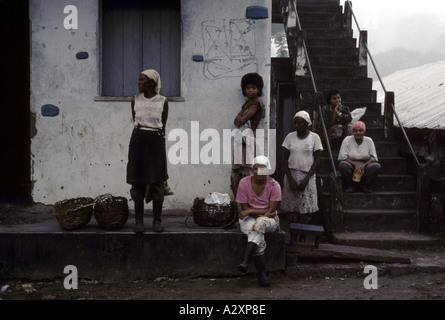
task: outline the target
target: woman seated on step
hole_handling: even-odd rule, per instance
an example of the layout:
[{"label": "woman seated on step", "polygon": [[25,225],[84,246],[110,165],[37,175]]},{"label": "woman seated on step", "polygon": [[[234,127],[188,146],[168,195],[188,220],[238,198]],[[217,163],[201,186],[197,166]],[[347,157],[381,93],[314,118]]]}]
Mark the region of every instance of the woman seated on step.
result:
[{"label": "woman seated on step", "polygon": [[279,220],[277,210],[278,205],[281,200],[281,188],[278,182],[268,176],[269,171],[271,168],[268,158],[264,156],[259,156],[254,159],[253,166],[253,176],[247,176],[240,181],[237,191],[236,200],[241,206],[242,211],[239,214],[239,221],[240,229],[247,237],[247,244],[242,261],[238,266],[238,270],[243,273],[247,272],[249,262],[253,259],[257,271],[259,284],[263,286],[269,286],[269,281],[265,271],[264,254],[266,248],[265,233],[272,233],[279,230]]},{"label": "woman seated on step", "polygon": [[350,110],[347,106],[342,105],[342,99],[339,90],[334,89],[329,92],[327,96],[327,105],[323,106],[322,110],[322,114],[327,130],[328,138],[330,142],[333,149],[337,151],[341,143],[345,137],[352,134],[352,123],[351,125],[352,118]]},{"label": "woman seated on step", "polygon": [[381,166],[378,162],[377,154],[373,140],[369,137],[365,137],[366,129],[366,125],[362,121],[358,121],[353,124],[352,128],[353,136],[347,136],[343,141],[339,153],[338,160],[340,161],[339,165],[339,169],[342,179],[342,185],[345,192],[349,193],[357,191],[360,186],[363,192],[370,193],[372,192],[371,187],[381,168]]}]

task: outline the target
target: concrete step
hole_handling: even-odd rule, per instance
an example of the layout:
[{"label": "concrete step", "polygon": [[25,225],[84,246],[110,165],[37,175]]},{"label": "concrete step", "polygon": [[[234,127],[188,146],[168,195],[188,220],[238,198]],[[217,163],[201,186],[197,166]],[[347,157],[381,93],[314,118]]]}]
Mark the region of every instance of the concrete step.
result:
[{"label": "concrete step", "polygon": [[[247,237],[241,233],[238,227],[227,229],[215,229],[195,226],[192,217],[187,226],[185,226],[185,210],[182,216],[162,216],[167,229],[162,233],[154,233],[151,228],[151,217],[145,217],[147,231],[141,235],[133,233],[134,215],[130,214],[127,224],[121,229],[110,231],[101,229],[93,217],[87,227],[74,231],[67,231],[61,228],[55,218],[32,223],[13,226],[0,226],[0,279],[22,278],[34,280],[66,277],[63,272],[66,265],[73,265],[78,268],[78,277],[111,281],[126,280],[145,280],[167,275],[174,277],[189,276],[193,277],[206,276],[235,276],[240,275],[236,268],[242,257]],[[266,235],[267,248],[266,253],[266,270],[285,270],[285,232],[281,231]],[[255,271],[252,264],[250,271]]]},{"label": "concrete step", "polygon": [[299,8],[303,6],[311,5],[311,6],[315,5],[332,6],[339,6],[340,4],[340,0],[298,0],[297,3],[297,8]]},{"label": "concrete step", "polygon": [[330,5],[328,5],[320,3],[319,4],[310,2],[309,0],[307,3],[302,3],[299,1],[297,1],[297,10],[300,17],[305,17],[303,16],[307,13],[316,13],[320,14],[323,13],[338,14],[342,13],[342,8],[341,6],[336,4]]},{"label": "concrete step", "polygon": [[407,230],[416,231],[416,209],[346,209],[344,212],[344,221],[345,229],[349,231],[369,231],[367,232],[376,231],[409,231]]},{"label": "concrete step", "polygon": [[351,29],[332,30],[326,29],[308,29],[310,30],[306,30],[306,39],[316,38],[317,39],[352,39],[353,37],[353,30]]},{"label": "concrete step", "polygon": [[387,232],[356,232],[334,233],[333,236],[333,244],[363,247],[385,249],[416,249],[423,248],[442,247],[444,241],[438,237],[436,237],[431,235],[414,232],[395,232],[391,231]]},{"label": "concrete step", "polygon": [[[344,89],[352,88],[366,90],[372,90],[372,78],[346,77],[315,77],[315,83],[318,90],[323,92],[327,92],[331,90],[331,88],[336,88],[341,91]],[[313,88],[313,84],[310,76],[303,77],[297,77],[297,90],[302,91],[309,90]]]},{"label": "concrete step", "polygon": [[303,30],[327,30],[325,29],[334,30],[341,30],[342,24],[341,20],[333,18],[335,19],[326,19],[320,20],[314,19],[310,19],[304,18],[306,19],[300,19],[301,26]]},{"label": "concrete step", "polygon": [[307,46],[310,47],[316,48],[317,47],[335,47],[352,48],[356,48],[357,46],[357,40],[354,38],[337,39],[325,38],[310,38],[305,41]]},{"label": "concrete step", "polygon": [[[413,192],[416,191],[416,179],[413,175],[403,174],[381,174],[377,176],[374,185],[374,191],[385,191],[389,192],[394,191],[409,191]],[[330,185],[330,175],[327,173],[317,172],[317,176],[320,180],[320,186],[322,190],[329,191]],[[328,172],[332,170],[322,170]]]},{"label": "concrete step", "polygon": [[309,55],[309,59],[313,68],[318,66],[323,67],[338,67],[342,66],[357,67],[359,66],[358,60],[358,56],[352,56],[354,55],[346,56],[335,56],[327,55],[323,56],[319,55],[312,56],[314,55]]},{"label": "concrete step", "polygon": [[[407,166],[406,159],[402,157],[379,157],[378,159],[381,166],[380,174],[403,174],[407,172]],[[320,173],[327,173],[331,171],[330,159],[324,155],[320,160]],[[336,158],[333,159],[336,160]]]},{"label": "concrete step", "polygon": [[323,78],[330,77],[356,77],[367,78],[367,71],[366,67],[346,66],[329,66],[325,67],[315,66],[312,69],[315,78],[319,77]]},{"label": "concrete step", "polygon": [[358,55],[358,48],[338,47],[313,47],[308,44],[307,43],[307,48],[310,59],[312,60],[313,57],[320,56],[329,56],[333,57],[344,56],[354,56]]},{"label": "concrete step", "polygon": [[[339,259],[345,261],[357,261],[361,262],[366,261],[375,263],[376,262],[400,264],[410,264],[410,258],[397,252],[389,250],[339,245],[333,244],[320,244],[319,248],[316,249],[305,244],[298,243],[294,245],[286,245],[286,256],[287,266],[301,266],[303,261],[311,261],[313,266],[315,261],[316,262],[326,261]],[[363,265],[359,273],[363,272]],[[340,277],[345,276],[343,273]]]},{"label": "concrete step", "polygon": [[[416,192],[402,191],[375,191],[371,193],[354,192],[356,193],[343,193],[343,209],[386,209],[390,208],[407,209],[411,209],[416,208]],[[327,208],[330,200],[330,192],[322,192],[325,207]]]},{"label": "concrete step", "polygon": [[314,21],[329,21],[333,22],[342,21],[343,19],[343,14],[339,12],[334,13],[324,12],[326,13],[310,12],[306,12],[300,13],[299,11],[299,18],[302,26],[304,27],[306,23]]}]

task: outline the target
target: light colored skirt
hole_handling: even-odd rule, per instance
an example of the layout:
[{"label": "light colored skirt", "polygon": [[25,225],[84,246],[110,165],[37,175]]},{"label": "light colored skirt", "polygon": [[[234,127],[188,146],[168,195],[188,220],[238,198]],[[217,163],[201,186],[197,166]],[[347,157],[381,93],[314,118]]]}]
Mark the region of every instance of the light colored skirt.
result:
[{"label": "light colored skirt", "polygon": [[[307,186],[306,186],[305,190],[298,192],[293,191],[290,187],[287,175],[284,176],[283,188],[281,206],[282,209],[288,212],[296,212],[300,214],[314,213],[319,210],[318,203],[318,198],[316,182],[316,175],[314,174],[310,179]],[[302,171],[296,170],[291,169],[290,171],[295,181],[299,183],[306,177],[307,173]]]}]

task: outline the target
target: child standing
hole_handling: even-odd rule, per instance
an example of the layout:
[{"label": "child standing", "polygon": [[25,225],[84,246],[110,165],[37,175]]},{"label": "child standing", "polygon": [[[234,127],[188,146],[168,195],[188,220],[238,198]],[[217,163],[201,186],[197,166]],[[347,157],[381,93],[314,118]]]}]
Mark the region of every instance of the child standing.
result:
[{"label": "child standing", "polygon": [[291,222],[297,222],[306,224],[310,222],[313,213],[318,212],[318,199],[316,183],[316,171],[319,165],[321,152],[323,150],[321,140],[318,134],[310,131],[308,127],[312,124],[309,115],[306,111],[300,111],[294,117],[294,123],[296,131],[288,134],[284,140],[282,145],[283,149],[283,158],[285,171],[285,175],[283,183],[283,197],[281,207],[288,212],[288,217]]},{"label": "child standing", "polygon": [[255,152],[255,141],[256,131],[263,117],[265,107],[263,102],[260,98],[263,94],[264,83],[262,77],[256,73],[251,73],[244,75],[241,81],[241,87],[243,95],[248,99],[243,105],[234,120],[235,126],[242,131],[248,129],[254,135],[243,137],[242,141],[235,141],[235,147],[237,143],[241,144],[242,150],[242,158],[239,162],[234,160],[232,165],[231,184],[231,188],[234,195],[236,197],[239,181],[243,178],[252,174],[251,170],[252,164],[247,162],[248,156],[250,156],[253,161],[255,155],[260,152]]}]

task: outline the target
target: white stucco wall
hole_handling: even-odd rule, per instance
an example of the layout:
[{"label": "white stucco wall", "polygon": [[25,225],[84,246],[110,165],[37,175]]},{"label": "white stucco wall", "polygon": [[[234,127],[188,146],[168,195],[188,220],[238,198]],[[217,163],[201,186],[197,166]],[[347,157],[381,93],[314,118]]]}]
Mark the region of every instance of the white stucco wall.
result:
[{"label": "white stucco wall", "polygon": [[[35,117],[31,147],[32,163],[33,198],[35,202],[52,204],[60,200],[82,196],[96,197],[101,194],[109,193],[130,198],[129,187],[125,182],[128,146],[132,125],[129,101],[98,101],[100,82],[100,43],[99,6],[97,0],[30,0],[31,38],[31,111]],[[179,128],[187,132],[189,139],[189,151],[192,144],[197,145],[197,141],[191,141],[191,123],[199,121],[199,133],[206,129],[216,129],[222,138],[224,129],[234,129],[232,121],[245,100],[240,90],[240,81],[243,74],[249,72],[258,72],[263,76],[265,83],[263,100],[269,110],[271,0],[181,0],[182,28],[182,54],[181,102],[171,102],[167,130],[167,134]],[[218,164],[205,165],[201,163],[168,164],[169,183],[175,193],[173,197],[166,197],[165,209],[188,209],[196,196],[203,196],[213,191],[230,193],[230,165]],[[79,24],[77,30],[66,30],[62,24],[66,15],[62,12],[67,5],[74,5],[78,8]],[[269,19],[246,20],[246,9],[250,6],[269,7]],[[41,113],[41,105],[52,104],[60,108],[60,114],[55,117],[44,117]],[[89,59],[76,60],[76,53],[84,51],[89,53]],[[192,60],[193,55],[204,55],[204,61],[198,62]],[[167,142],[167,152],[177,144],[176,140]],[[209,142],[200,142],[199,150]],[[243,57],[250,58],[239,64]],[[135,88],[139,75],[135,75]]]}]

